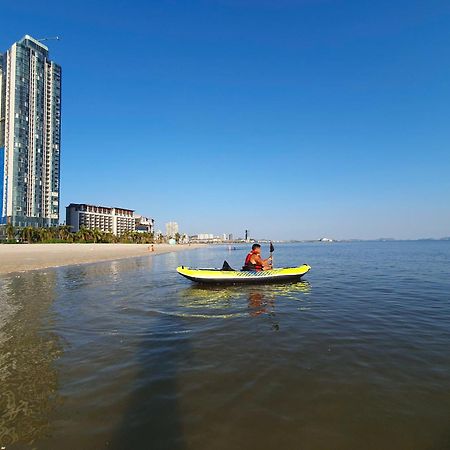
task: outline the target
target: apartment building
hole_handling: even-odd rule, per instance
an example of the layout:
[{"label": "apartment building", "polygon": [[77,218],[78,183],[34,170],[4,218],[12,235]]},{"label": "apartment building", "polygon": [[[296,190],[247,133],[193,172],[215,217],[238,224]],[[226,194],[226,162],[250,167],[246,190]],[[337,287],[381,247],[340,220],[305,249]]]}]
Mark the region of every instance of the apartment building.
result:
[{"label": "apartment building", "polygon": [[38,40],[26,35],[0,56],[0,194],[1,198],[0,209],[0,220],[16,226],[54,226],[59,224],[61,124],[61,67],[49,59],[49,49]]},{"label": "apartment building", "polygon": [[110,232],[116,235],[120,235],[127,231],[135,231],[136,218],[135,220],[134,210],[122,208],[100,206],[85,204],[77,204],[71,203],[66,209],[66,224],[71,227],[71,232],[77,232],[80,228],[97,229],[106,232]]},{"label": "apartment building", "polygon": [[174,238],[175,236],[179,231],[178,223],[173,221],[171,222],[166,223],[166,236]]}]

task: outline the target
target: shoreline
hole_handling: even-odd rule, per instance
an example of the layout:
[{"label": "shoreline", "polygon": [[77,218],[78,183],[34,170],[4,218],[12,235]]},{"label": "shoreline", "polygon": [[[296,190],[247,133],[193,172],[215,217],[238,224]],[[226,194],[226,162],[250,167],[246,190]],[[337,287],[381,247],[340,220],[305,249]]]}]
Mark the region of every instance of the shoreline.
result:
[{"label": "shoreline", "polygon": [[0,245],[0,276],[34,270],[65,266],[94,263],[136,257],[148,256],[194,249],[203,248],[204,244],[179,244],[175,245],[165,244],[154,244],[154,253],[148,250],[152,244],[90,243],[66,243],[44,244],[38,243],[34,244],[8,244]]}]

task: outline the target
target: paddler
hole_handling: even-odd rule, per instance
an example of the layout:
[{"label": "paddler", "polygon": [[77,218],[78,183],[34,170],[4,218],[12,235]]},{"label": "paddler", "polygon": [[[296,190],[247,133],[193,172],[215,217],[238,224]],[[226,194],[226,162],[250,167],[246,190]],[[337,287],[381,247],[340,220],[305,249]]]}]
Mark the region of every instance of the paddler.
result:
[{"label": "paddler", "polygon": [[252,245],[252,250],[247,256],[242,270],[247,271],[251,271],[272,270],[272,257],[265,259],[261,259],[261,245],[256,243]]}]

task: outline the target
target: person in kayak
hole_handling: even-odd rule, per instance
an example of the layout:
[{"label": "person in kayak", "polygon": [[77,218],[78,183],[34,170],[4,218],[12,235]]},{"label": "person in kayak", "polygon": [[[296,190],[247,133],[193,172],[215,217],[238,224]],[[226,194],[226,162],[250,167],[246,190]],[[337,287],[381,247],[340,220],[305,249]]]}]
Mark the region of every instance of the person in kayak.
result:
[{"label": "person in kayak", "polygon": [[251,271],[272,270],[272,258],[270,257],[266,259],[261,258],[261,244],[253,244],[251,252],[246,256],[245,262],[242,270],[247,271]]}]

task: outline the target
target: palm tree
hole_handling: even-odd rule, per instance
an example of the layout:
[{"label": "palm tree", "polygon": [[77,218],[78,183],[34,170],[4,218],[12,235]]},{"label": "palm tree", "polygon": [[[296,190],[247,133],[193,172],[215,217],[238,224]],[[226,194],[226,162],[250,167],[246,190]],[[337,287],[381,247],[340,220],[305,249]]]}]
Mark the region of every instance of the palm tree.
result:
[{"label": "palm tree", "polygon": [[15,236],[15,230],[14,226],[10,223],[9,222],[6,226],[6,232],[8,240],[14,240]]},{"label": "palm tree", "polygon": [[40,242],[44,242],[52,239],[52,230],[48,228],[39,228],[37,229]]},{"label": "palm tree", "polygon": [[26,234],[26,228],[28,227],[25,227],[19,230],[19,235],[20,239],[22,242],[27,241],[28,243],[28,240]]},{"label": "palm tree", "polygon": [[152,233],[146,232],[142,233],[140,233],[140,242],[143,243],[153,243],[153,237]]},{"label": "palm tree", "polygon": [[105,232],[103,236],[103,242],[108,243],[113,243],[117,242],[117,238],[114,234],[110,232]]},{"label": "palm tree", "polygon": [[70,230],[71,227],[67,225],[61,225],[58,227],[58,231],[59,239],[70,242],[72,239],[72,234]]},{"label": "palm tree", "polygon": [[97,228],[93,228],[95,229],[92,229],[91,235],[94,243],[101,242],[103,235],[102,231]]},{"label": "palm tree", "polygon": [[59,228],[57,227],[49,227],[47,228],[48,232],[48,239],[51,240],[55,240],[59,239]]},{"label": "palm tree", "polygon": [[119,237],[119,241],[123,243],[127,243],[130,242],[130,232],[126,230],[127,231],[122,232]]},{"label": "palm tree", "polygon": [[92,239],[93,241],[92,230],[88,228],[84,228],[83,231],[83,238],[86,242],[90,242]]},{"label": "palm tree", "polygon": [[91,234],[90,230],[82,226],[76,234],[77,238],[78,241],[87,242],[91,239]]},{"label": "palm tree", "polygon": [[20,236],[22,241],[25,241],[30,244],[31,243],[33,242],[34,238],[35,231],[33,227],[29,226],[25,227],[20,230]]}]

